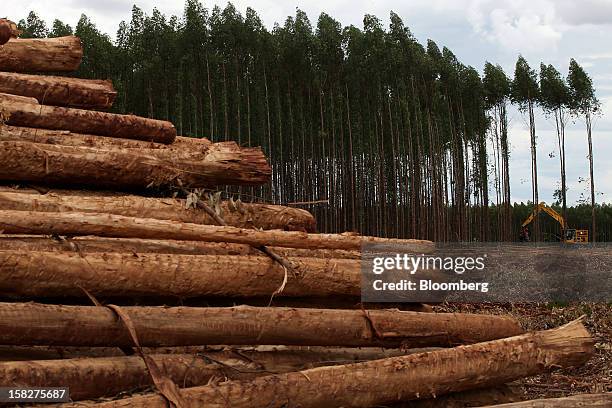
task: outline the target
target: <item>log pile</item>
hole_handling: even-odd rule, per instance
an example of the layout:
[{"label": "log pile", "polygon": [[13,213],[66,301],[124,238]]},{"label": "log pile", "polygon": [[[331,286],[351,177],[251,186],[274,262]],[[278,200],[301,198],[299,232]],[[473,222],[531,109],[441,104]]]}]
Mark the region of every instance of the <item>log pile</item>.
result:
[{"label": "log pile", "polygon": [[224,185],[260,185],[269,182],[271,170],[261,149],[178,136],[170,122],[100,111],[111,107],[117,94],[110,82],[30,74],[76,70],[83,52],[79,38],[19,39],[12,25],[0,19],[0,92],[0,237],[0,387],[69,387],[72,401],[116,396],[135,391],[154,391],[147,394],[105,402],[81,401],[76,406],[158,407],[364,407],[401,404],[396,406],[462,406],[466,400],[485,404],[516,402],[499,388],[519,378],[584,363],[592,353],[592,339],[579,320],[553,330],[525,334],[513,316],[431,313],[425,305],[402,305],[402,311],[383,305],[360,305],[361,251],[363,243],[399,244],[417,255],[434,252],[433,242],[317,233],[315,219],[305,210],[264,203],[247,203],[233,197],[221,198],[214,188]]}]

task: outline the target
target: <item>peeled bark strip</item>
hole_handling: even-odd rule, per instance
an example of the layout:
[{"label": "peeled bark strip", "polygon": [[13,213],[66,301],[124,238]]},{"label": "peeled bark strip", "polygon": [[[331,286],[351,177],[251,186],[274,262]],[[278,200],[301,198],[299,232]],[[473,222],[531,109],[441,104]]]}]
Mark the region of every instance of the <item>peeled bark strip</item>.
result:
[{"label": "peeled bark strip", "polygon": [[9,118],[4,122],[9,125],[58,130],[67,130],[72,132],[148,141],[169,144],[173,142],[176,137],[176,130],[174,125],[170,122],[129,115],[123,115],[111,113],[86,110],[25,103],[7,103],[0,97],[0,108],[9,114]]},{"label": "peeled bark strip", "polygon": [[0,141],[0,180],[39,183],[46,185],[87,186],[99,189],[140,190],[150,187],[166,187],[178,184],[186,188],[209,187],[223,184],[232,185],[260,185],[269,181],[271,170],[260,148],[244,149],[233,143],[215,143],[204,153],[186,155],[173,150],[155,149],[145,150],[116,148],[103,150],[94,148],[61,146],[24,142]]},{"label": "peeled bark strip", "polygon": [[213,242],[224,242],[253,245],[257,247],[266,246],[275,246],[295,248],[311,248],[361,250],[362,244],[373,243],[401,245],[403,249],[417,254],[430,253],[435,249],[431,241],[410,239],[404,240],[373,237],[350,234],[312,234],[296,231],[283,231],[275,230],[263,231],[224,226],[202,225],[181,222],[95,213],[51,213],[5,210],[0,212],[0,230],[8,234],[31,234],[80,235],[93,235],[107,237],[132,238],[168,239]]},{"label": "peeled bark strip", "polygon": [[[282,373],[327,365],[347,364],[409,353],[398,351],[392,353],[381,351],[371,353],[323,351],[276,351],[264,352],[227,350],[229,351],[206,351],[195,354],[148,354],[156,363],[164,375],[183,387],[206,385],[212,378],[218,381],[252,379],[272,373]],[[153,385],[141,356],[123,356],[119,357],[79,358],[56,360],[20,361],[0,362],[0,376],[3,386],[12,387],[69,387],[71,400],[91,399],[114,396],[122,392],[131,392]]]},{"label": "peeled bark strip", "polygon": [[[15,192],[0,192],[0,210],[40,211],[45,212],[66,212],[64,211],[105,213],[135,217],[153,218],[200,224],[215,224],[215,220],[203,210],[198,208],[187,208],[186,199],[160,198],[149,198],[132,195],[115,196],[83,195],[69,195],[49,193],[43,195]],[[222,201],[219,204],[220,216],[231,226],[244,228],[273,229],[313,232],[316,228],[314,217],[308,211],[275,205]]]},{"label": "peeled bark strip", "polygon": [[[357,347],[365,346],[398,347],[449,346],[512,336],[522,332],[516,320],[510,317],[484,315],[406,312],[393,310],[350,310],[263,308],[243,306],[225,308],[153,307],[134,307],[121,307],[132,319],[141,345],[149,347],[226,344],[315,345]],[[132,346],[132,341],[121,322],[109,308],[92,306],[66,306],[29,303],[0,303],[0,344],[11,345],[115,346]]]},{"label": "peeled bark strip", "polygon": [[546,399],[541,399],[519,402],[496,405],[489,405],[482,408],[573,408],[577,407],[602,408],[608,408],[612,406],[612,393],[600,393],[598,394],[584,394],[567,397]]},{"label": "peeled bark strip", "polygon": [[0,47],[0,71],[29,72],[41,72],[74,71],[78,69],[83,55],[83,51],[80,39],[74,36],[66,36],[68,37],[48,38],[38,39],[34,38],[28,39],[11,39],[5,44]]},{"label": "peeled bark strip", "polygon": [[111,107],[117,95],[110,80],[95,80],[53,76],[45,76],[14,73],[0,72],[0,92],[36,98],[40,104],[58,106],[64,106],[88,109],[107,109]]},{"label": "peeled bark strip", "polygon": [[[26,235],[0,235],[0,251],[10,251],[23,252],[28,251],[51,252],[64,252],[91,253],[103,252],[136,254],[145,253],[194,255],[241,255],[262,256],[262,252],[250,245],[219,242],[210,242],[163,240],[119,238],[106,238],[90,236],[61,239],[49,237]],[[362,252],[356,251],[317,249],[308,249],[269,247],[283,257],[339,259],[352,259],[359,260]]]},{"label": "peeled bark strip", "polygon": [[[500,385],[527,376],[535,375],[555,369],[582,365],[592,355],[594,342],[581,322],[573,322],[559,328],[489,342],[426,353],[396,357],[355,364],[314,368],[303,371],[262,377],[249,381],[233,381],[207,386],[188,388],[180,391],[188,407],[220,408],[230,406],[234,408],[243,408],[298,406],[302,408],[347,407],[372,407],[404,400],[422,399],[472,389]],[[102,403],[79,404],[78,406],[150,408],[166,407],[166,401],[157,394],[147,395]],[[77,406],[65,403],[64,407]]]},{"label": "peeled bark strip", "polygon": [[[95,296],[163,296],[184,298],[214,296],[247,297],[269,296],[277,290],[285,278],[285,272],[282,266],[266,256],[248,256],[188,255],[162,254],[51,252],[15,252],[2,250],[0,254],[0,294],[7,296],[53,297],[58,296],[84,296],[83,287]],[[342,295],[359,296],[361,279],[360,261],[347,259],[288,258],[298,275],[288,274],[286,286],[277,296],[301,297]]]},{"label": "peeled bark strip", "polygon": [[95,135],[91,135],[75,133],[65,130],[55,130],[26,127],[12,126],[0,124],[0,141],[9,141],[38,143],[77,147],[91,147],[103,149],[129,148],[150,150],[161,149],[168,149],[175,150],[184,149],[190,153],[205,153],[212,143],[207,138],[196,138],[177,136],[173,143],[169,145],[165,144],[138,140],[117,138]]}]

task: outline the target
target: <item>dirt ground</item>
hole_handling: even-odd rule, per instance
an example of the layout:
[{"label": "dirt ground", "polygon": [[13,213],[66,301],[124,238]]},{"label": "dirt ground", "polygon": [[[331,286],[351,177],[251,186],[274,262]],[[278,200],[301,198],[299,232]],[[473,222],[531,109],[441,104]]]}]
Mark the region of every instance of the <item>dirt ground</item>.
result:
[{"label": "dirt ground", "polygon": [[509,305],[487,304],[447,304],[434,306],[435,311],[483,313],[496,314],[511,314],[517,317],[526,330],[540,330],[554,328],[585,315],[584,322],[596,341],[594,357],[584,366],[576,369],[558,370],[548,374],[532,377],[518,381],[513,384],[525,394],[525,399],[549,398],[566,396],[583,393],[612,392],[612,304],[600,303],[578,303],[565,305],[541,304],[513,304]]}]

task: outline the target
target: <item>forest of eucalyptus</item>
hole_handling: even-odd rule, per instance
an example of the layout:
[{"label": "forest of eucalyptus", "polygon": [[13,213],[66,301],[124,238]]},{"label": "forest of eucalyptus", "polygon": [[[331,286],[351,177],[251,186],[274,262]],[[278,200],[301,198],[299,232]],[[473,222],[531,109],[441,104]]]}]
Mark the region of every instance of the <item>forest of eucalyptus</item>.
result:
[{"label": "forest of eucalyptus", "polygon": [[[267,187],[226,190],[226,194],[242,195],[242,201],[263,200],[278,203],[301,203],[317,217],[320,231],[356,231],[366,234],[394,237],[411,237],[438,240],[516,240],[521,220],[532,206],[511,204],[507,107],[513,102],[529,118],[531,143],[533,201],[538,202],[535,109],[541,109],[557,123],[560,177],[558,201],[571,226],[591,229],[597,216],[598,240],[609,240],[612,214],[608,206],[595,206],[595,200],[567,209],[565,167],[565,126],[570,115],[586,119],[585,141],[591,150],[591,119],[599,107],[590,78],[573,59],[567,80],[551,65],[542,64],[537,74],[520,56],[512,79],[497,65],[486,63],[483,78],[474,67],[463,65],[447,47],[440,49],[431,39],[426,46],[419,44],[397,14],[392,12],[388,29],[375,16],[365,15],[362,28],[343,26],[327,14],[321,14],[314,27],[302,10],[269,31],[251,7],[243,17],[232,4],[207,11],[198,0],[187,0],[183,16],[167,18],[155,9],[150,16],[134,5],[130,22],[121,22],[114,42],[84,15],[74,28],[56,19],[50,29],[33,12],[19,23],[25,37],[78,35],[84,44],[84,60],[77,75],[86,78],[110,78],[120,93],[113,110],[173,121],[179,134],[220,140],[234,140],[243,145],[263,147],[273,167],[273,182]],[[595,192],[591,159],[591,194]]]}]

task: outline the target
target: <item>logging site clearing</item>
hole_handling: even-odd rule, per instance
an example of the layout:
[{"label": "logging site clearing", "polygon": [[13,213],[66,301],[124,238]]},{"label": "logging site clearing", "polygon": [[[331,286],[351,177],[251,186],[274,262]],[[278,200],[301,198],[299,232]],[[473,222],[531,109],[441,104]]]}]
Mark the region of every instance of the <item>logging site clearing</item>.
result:
[{"label": "logging site clearing", "polygon": [[[593,92],[577,92],[591,81],[573,59],[570,68],[567,108],[587,118],[592,202],[566,206],[565,149],[560,136],[561,182],[554,206],[539,201],[534,126],[530,120],[533,199],[526,204],[511,204],[506,106],[510,101],[533,117],[532,85],[543,95],[560,81],[556,68],[542,64],[541,81],[520,56],[514,81],[498,66],[487,63],[483,76],[431,42],[421,47],[393,11],[388,32],[374,16],[366,15],[363,29],[342,26],[323,12],[314,30],[301,10],[269,32],[250,7],[244,18],[231,4],[208,12],[197,0],[187,0],[183,17],[166,19],[156,8],[151,17],[134,5],[131,23],[122,22],[114,43],[83,14],[76,30],[56,19],[51,31],[34,12],[18,23],[0,17],[0,406],[234,408],[612,407],[612,253],[605,242],[612,240],[609,206],[595,203],[590,118],[598,104]],[[545,104],[543,96],[537,103],[562,122],[565,105]]]}]

